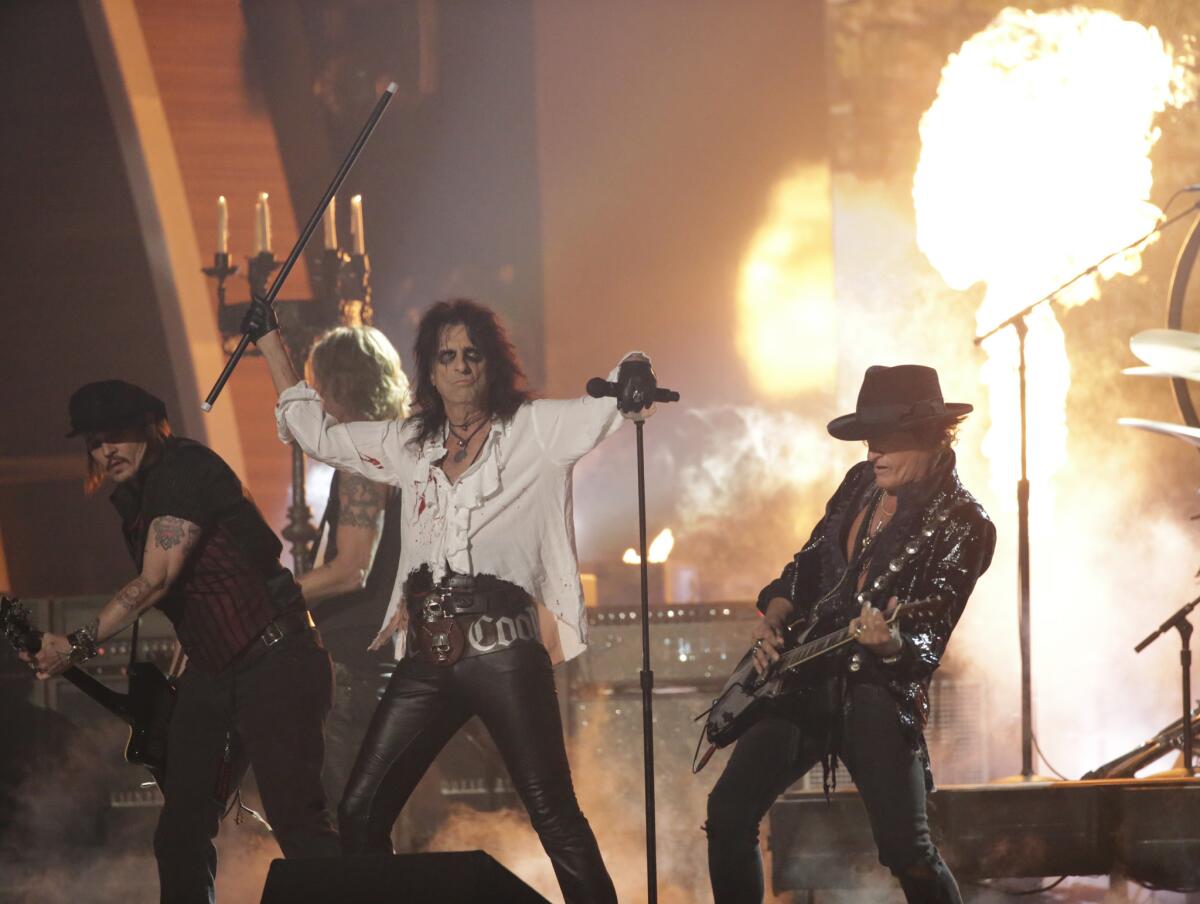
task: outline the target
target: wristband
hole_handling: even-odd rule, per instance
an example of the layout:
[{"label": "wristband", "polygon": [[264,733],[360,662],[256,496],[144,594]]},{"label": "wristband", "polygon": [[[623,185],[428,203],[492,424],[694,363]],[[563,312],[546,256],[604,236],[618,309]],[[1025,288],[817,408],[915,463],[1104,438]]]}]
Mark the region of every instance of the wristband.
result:
[{"label": "wristband", "polygon": [[67,635],[67,639],[71,646],[71,651],[68,656],[69,660],[74,664],[84,662],[94,657],[97,653],[97,643],[90,627],[86,625]]}]

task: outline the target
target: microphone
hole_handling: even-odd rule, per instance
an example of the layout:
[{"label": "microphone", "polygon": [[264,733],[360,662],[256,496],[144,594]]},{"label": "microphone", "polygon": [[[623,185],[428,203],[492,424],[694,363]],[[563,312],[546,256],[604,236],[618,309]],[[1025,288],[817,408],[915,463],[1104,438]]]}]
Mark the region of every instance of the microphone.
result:
[{"label": "microphone", "polygon": [[[588,395],[595,398],[612,397],[620,397],[620,387],[618,383],[608,381],[600,377],[593,377],[586,383],[586,390]],[[654,402],[677,402],[680,398],[679,393],[665,388],[657,387],[654,392]]]}]

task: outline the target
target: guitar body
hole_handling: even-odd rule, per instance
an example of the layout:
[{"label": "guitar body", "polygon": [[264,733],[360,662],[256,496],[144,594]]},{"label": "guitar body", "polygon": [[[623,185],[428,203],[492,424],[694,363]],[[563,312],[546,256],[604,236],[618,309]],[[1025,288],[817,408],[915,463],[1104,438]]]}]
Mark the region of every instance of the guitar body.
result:
[{"label": "guitar body", "polygon": [[135,718],[130,726],[130,737],[125,752],[125,759],[129,762],[147,768],[161,788],[165,777],[169,723],[176,701],[176,686],[155,664],[144,662],[133,662],[129,668],[129,706]]},{"label": "guitar body", "polygon": [[[76,667],[68,668],[61,676],[130,727],[130,737],[125,750],[125,760],[148,769],[160,789],[165,775],[167,740],[169,722],[176,700],[176,685],[159,669],[149,662],[132,662],[128,668],[129,692],[123,695]],[[30,623],[28,610],[10,597],[0,595],[0,631],[17,650],[34,654],[41,648],[42,633]]]},{"label": "guitar body", "polygon": [[[748,728],[765,715],[778,711],[780,701],[786,698],[790,709],[795,709],[811,685],[827,672],[813,664],[784,671],[775,668],[762,677],[756,670],[752,650],[746,653],[736,667],[710,710],[705,727],[705,738],[719,750],[736,741]],[[808,631],[795,642],[785,648],[792,649],[803,644]]]}]

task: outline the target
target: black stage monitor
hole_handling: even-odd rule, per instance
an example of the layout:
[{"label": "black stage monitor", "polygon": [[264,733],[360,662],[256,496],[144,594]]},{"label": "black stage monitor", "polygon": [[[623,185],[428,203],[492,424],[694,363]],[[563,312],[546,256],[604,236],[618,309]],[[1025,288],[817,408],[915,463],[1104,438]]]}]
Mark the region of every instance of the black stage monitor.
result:
[{"label": "black stage monitor", "polygon": [[546,900],[485,852],[473,851],[395,855],[363,855],[329,858],[273,860],[260,904],[370,904],[402,900],[407,904],[469,904],[481,902],[504,902],[508,904],[547,904]]}]

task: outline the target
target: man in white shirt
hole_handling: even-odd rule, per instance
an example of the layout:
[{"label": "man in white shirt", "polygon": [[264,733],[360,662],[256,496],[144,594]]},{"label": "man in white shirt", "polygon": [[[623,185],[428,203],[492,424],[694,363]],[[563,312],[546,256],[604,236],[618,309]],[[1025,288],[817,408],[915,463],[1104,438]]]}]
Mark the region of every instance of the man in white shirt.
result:
[{"label": "man in white shirt", "polygon": [[406,420],[339,424],[323,408],[319,395],[295,377],[269,308],[256,301],[244,325],[264,353],[280,396],[276,413],[281,440],[296,440],[309,455],[330,465],[400,487],[404,498],[401,558],[396,587],[377,645],[392,642],[400,663],[371,722],[338,813],[345,852],[390,852],[390,822],[442,747],[472,715],[478,715],[492,735],[550,858],[566,902],[613,902],[617,898],[593,834],[576,801],[567,762],[551,661],[569,659],[585,649],[587,627],[575,553],[571,492],[573,464],[619,427],[622,415],[644,418],[653,396],[653,375],[645,355],[629,354],[616,373],[621,399],[532,400],[514,350],[494,312],[471,301],[459,300],[434,304],[422,317],[415,346],[415,413]]}]

